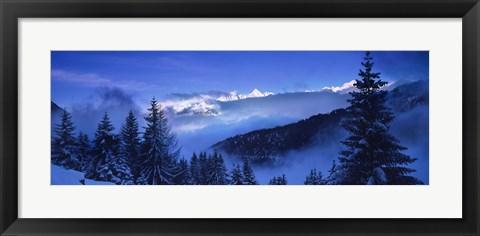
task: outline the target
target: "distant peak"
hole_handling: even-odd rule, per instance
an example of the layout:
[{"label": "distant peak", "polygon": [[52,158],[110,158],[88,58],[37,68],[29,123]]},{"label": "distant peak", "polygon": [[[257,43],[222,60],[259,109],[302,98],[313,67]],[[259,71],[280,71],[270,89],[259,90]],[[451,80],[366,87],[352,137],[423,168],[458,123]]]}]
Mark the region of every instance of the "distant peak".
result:
[{"label": "distant peak", "polygon": [[354,85],[356,81],[357,80],[352,80],[352,81],[345,83],[339,86],[324,87],[322,90],[331,91],[337,93],[345,93],[349,92],[354,89]]},{"label": "distant peak", "polygon": [[247,95],[242,94],[238,94],[237,91],[233,91],[231,92],[227,95],[223,95],[218,98],[217,99],[217,100],[222,101],[231,101],[249,98],[256,98],[269,96],[274,94],[271,92],[266,92],[262,93],[261,91],[256,88],[252,90],[252,92]]},{"label": "distant peak", "polygon": [[264,95],[259,91],[259,90],[255,88],[249,95],[249,96],[254,97],[260,97]]}]

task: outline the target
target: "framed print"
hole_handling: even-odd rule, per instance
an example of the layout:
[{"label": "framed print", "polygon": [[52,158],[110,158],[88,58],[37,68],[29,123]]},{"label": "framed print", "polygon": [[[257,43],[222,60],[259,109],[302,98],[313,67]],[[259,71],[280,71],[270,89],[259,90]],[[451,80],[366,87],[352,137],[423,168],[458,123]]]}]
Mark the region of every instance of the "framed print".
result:
[{"label": "framed print", "polygon": [[82,234],[173,235],[193,234],[300,235],[381,234],[390,235],[478,235],[478,178],[479,6],[477,1],[310,1],[306,2],[282,1],[197,1],[37,1],[2,1],[1,118],[1,235]]}]

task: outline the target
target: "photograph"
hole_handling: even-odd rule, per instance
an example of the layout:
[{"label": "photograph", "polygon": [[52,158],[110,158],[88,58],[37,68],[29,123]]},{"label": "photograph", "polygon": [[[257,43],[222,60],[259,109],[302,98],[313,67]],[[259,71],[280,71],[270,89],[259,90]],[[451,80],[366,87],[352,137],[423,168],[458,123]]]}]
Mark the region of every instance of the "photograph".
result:
[{"label": "photograph", "polygon": [[51,51],[51,144],[50,185],[429,185],[429,51],[364,51]]}]

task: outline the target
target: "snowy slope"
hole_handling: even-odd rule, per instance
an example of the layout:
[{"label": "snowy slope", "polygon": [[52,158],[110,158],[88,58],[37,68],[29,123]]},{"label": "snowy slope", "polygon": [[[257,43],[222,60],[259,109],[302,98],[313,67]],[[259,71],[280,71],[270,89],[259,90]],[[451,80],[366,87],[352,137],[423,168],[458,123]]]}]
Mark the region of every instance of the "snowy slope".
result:
[{"label": "snowy slope", "polygon": [[108,182],[96,181],[84,178],[84,173],[78,171],[72,170],[68,170],[62,167],[55,165],[51,164],[51,185],[81,185],[81,180],[85,180],[85,185],[115,185],[114,183]]}]

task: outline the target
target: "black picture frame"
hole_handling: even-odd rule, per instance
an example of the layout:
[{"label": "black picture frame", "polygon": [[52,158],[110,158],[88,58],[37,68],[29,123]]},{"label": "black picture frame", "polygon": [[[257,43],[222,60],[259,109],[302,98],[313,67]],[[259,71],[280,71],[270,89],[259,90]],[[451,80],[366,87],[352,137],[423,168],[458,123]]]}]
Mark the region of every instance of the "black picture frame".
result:
[{"label": "black picture frame", "polygon": [[[0,0],[1,23],[0,28],[1,53],[0,62],[0,174],[0,235],[153,235],[220,235],[379,235],[479,235],[479,160],[479,125],[480,7],[478,0],[286,0],[141,0],[120,0],[116,1],[100,0]],[[110,17],[286,17],[375,17],[462,18],[463,76],[462,81],[452,79],[451,83],[462,82],[463,136],[463,219],[457,219],[32,219],[18,218],[18,166],[17,162],[18,148],[18,18],[39,18]]]}]

